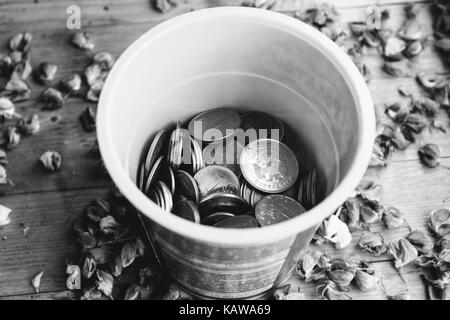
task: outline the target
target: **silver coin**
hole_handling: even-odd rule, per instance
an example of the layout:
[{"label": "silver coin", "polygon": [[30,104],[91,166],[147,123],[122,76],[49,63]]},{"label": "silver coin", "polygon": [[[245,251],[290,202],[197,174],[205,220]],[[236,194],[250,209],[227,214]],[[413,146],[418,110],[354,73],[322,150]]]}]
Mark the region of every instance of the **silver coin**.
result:
[{"label": "silver coin", "polygon": [[260,139],[249,143],[243,151],[241,156],[240,167],[243,175],[247,182],[255,188],[263,192],[270,193],[280,193],[290,188],[295,184],[298,174],[299,169],[297,160],[292,150],[283,143],[272,139]]},{"label": "silver coin", "polygon": [[187,172],[179,169],[176,173],[176,187],[175,194],[178,196],[176,197],[183,196],[197,204],[200,200],[200,195],[197,183],[193,177]]},{"label": "silver coin", "polygon": [[200,201],[199,206],[199,211],[203,220],[207,216],[213,213],[220,212],[226,212],[231,213],[235,215],[245,214],[252,210],[248,202],[243,199],[237,195],[228,193],[222,193],[214,193],[209,195]]},{"label": "silver coin", "polygon": [[200,223],[200,216],[197,208],[194,202],[191,201],[183,197],[182,196],[175,204],[172,210],[172,213],[180,217],[193,222],[196,223]]},{"label": "silver coin", "polygon": [[202,220],[202,224],[210,226],[212,226],[218,222],[224,219],[226,219],[234,216],[234,214],[225,212],[216,212],[207,216]]},{"label": "silver coin", "polygon": [[238,194],[239,186],[239,181],[235,174],[229,169],[221,166],[216,165],[212,165],[201,169],[194,176],[199,188],[200,194],[200,198],[204,198],[209,194],[217,192],[226,192],[236,194]]},{"label": "silver coin", "polygon": [[308,171],[306,175],[300,179],[298,194],[298,200],[303,206],[309,210],[316,205],[316,188],[317,180],[316,182],[317,176],[316,171],[317,170],[313,169]]},{"label": "silver coin", "polygon": [[241,174],[239,163],[242,152],[244,150],[244,146],[237,140],[232,137],[227,139],[223,143],[222,141],[208,144],[203,150],[203,156],[204,162],[208,165],[220,165],[225,167],[229,169],[234,172],[238,178]]},{"label": "silver coin", "polygon": [[260,200],[265,196],[268,194],[264,194],[252,188],[250,198],[250,203],[252,207],[255,207]]},{"label": "silver coin", "polygon": [[[211,142],[225,139],[229,136],[233,134],[235,130],[239,128],[241,123],[241,118],[237,112],[227,108],[218,108],[216,109],[208,110],[199,114],[192,119],[188,125],[188,129],[191,136],[200,141]],[[218,135],[211,134],[213,129]]]},{"label": "silver coin", "polygon": [[172,211],[173,205],[173,200],[171,191],[166,184],[162,181],[158,181],[155,187],[157,191],[161,192],[159,193],[161,197],[164,204],[164,210],[169,212]]},{"label": "silver coin", "polygon": [[236,216],[224,219],[214,224],[213,227],[224,228],[239,228],[237,229],[246,228],[255,228],[259,227],[259,224],[257,220],[253,217],[249,215],[239,215],[241,216]]},{"label": "silver coin", "polygon": [[145,181],[144,186],[145,184],[144,193],[148,193],[153,184],[157,181],[158,174],[161,168],[164,164],[163,159],[164,161],[164,157],[162,154],[155,162],[148,175],[145,179]]},{"label": "silver coin", "polygon": [[191,138],[192,150],[192,164],[193,168],[192,172],[195,174],[196,172],[205,167],[205,163],[203,159],[203,154],[201,148],[199,144],[195,139]]},{"label": "silver coin", "polygon": [[261,199],[257,204],[255,208],[255,216],[261,226],[266,226],[282,222],[296,217],[301,214],[305,212],[306,210],[301,204],[294,200],[286,196],[282,195],[268,195]]},{"label": "silver coin", "polygon": [[175,188],[176,184],[175,177],[173,170],[167,163],[164,163],[161,167],[160,171],[158,173],[158,179],[164,182],[167,186],[171,192],[172,196],[175,192]]},{"label": "silver coin", "polygon": [[185,140],[189,138],[189,134],[185,129],[181,128],[181,124],[178,122],[175,131],[174,129],[170,136],[168,151],[167,154],[168,162],[174,169],[178,169],[182,163],[183,157],[183,148],[188,142]]},{"label": "silver coin", "polygon": [[152,141],[145,158],[145,173],[149,173],[152,167],[155,162],[164,152],[167,147],[168,142],[169,132],[168,130],[161,130],[156,133],[156,134]]}]

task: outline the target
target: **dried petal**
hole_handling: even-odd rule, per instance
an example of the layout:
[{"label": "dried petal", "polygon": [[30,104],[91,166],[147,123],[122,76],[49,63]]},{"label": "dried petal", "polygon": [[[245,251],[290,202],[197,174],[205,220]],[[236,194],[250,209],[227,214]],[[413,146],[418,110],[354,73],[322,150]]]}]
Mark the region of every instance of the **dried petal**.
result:
[{"label": "dried petal", "polygon": [[123,246],[121,250],[121,255],[122,265],[124,268],[127,267],[132,264],[134,260],[136,257],[136,251],[137,247],[136,246],[136,242],[126,242]]},{"label": "dried petal", "polygon": [[352,300],[352,299],[348,294],[344,292],[339,290],[339,288],[336,284],[331,281],[326,284],[326,285],[323,289],[321,295],[325,297],[329,300]]},{"label": "dried petal", "polygon": [[352,241],[352,237],[348,228],[346,224],[339,219],[336,215],[332,215],[328,219],[324,221],[325,238],[330,241],[334,243],[337,249],[341,249],[348,245]]},{"label": "dried petal", "polygon": [[383,52],[383,56],[387,59],[389,60],[396,61],[401,60],[403,57],[402,53],[406,48],[406,43],[402,40],[400,38],[394,37],[389,37],[384,44]]},{"label": "dried petal", "polygon": [[89,89],[86,95],[86,98],[87,100],[95,102],[99,100],[100,95],[104,85],[104,81],[102,80],[98,80],[100,81],[95,82]]},{"label": "dried petal", "polygon": [[39,118],[37,114],[32,114],[31,116],[25,119],[25,118],[20,119],[18,126],[19,129],[22,134],[29,136],[34,134],[38,132],[40,128],[40,123]]},{"label": "dried petal", "polygon": [[95,131],[96,127],[96,117],[95,113],[91,107],[86,107],[85,111],[80,115],[80,120],[85,131],[87,132],[91,132]]},{"label": "dried petal", "polygon": [[102,292],[105,295],[109,297],[111,296],[114,283],[114,279],[112,275],[105,271],[98,269],[97,268],[96,273],[98,280],[95,281],[98,290]]},{"label": "dried petal", "polygon": [[8,150],[16,148],[19,144],[21,140],[21,136],[18,128],[16,127],[10,127],[12,126],[8,127],[4,133],[5,137],[5,146]]},{"label": "dried petal", "polygon": [[60,84],[62,89],[70,93],[79,91],[81,87],[81,78],[79,74],[77,73],[75,73],[61,80]]},{"label": "dried petal", "polygon": [[429,226],[437,235],[444,236],[450,233],[450,212],[448,209],[442,208],[438,208],[440,209],[433,210],[430,215],[430,221]]},{"label": "dried petal", "polygon": [[48,85],[52,82],[55,76],[58,69],[57,65],[50,63],[46,62],[42,62],[39,66],[35,71],[35,77],[36,81],[40,82],[41,84]]},{"label": "dried petal", "polygon": [[22,101],[29,99],[31,95],[31,88],[27,82],[18,76],[17,75],[13,75],[6,84],[3,92],[6,96],[10,97],[11,100],[15,102]]},{"label": "dried petal", "polygon": [[9,216],[12,210],[11,209],[0,204],[0,227],[9,224],[11,220],[10,220]]},{"label": "dried petal", "polygon": [[405,77],[409,75],[410,71],[407,66],[406,66],[400,61],[398,62],[384,62],[382,68],[386,73],[394,77]]},{"label": "dried petal", "polygon": [[21,33],[16,34],[10,38],[9,43],[9,47],[11,51],[18,51],[25,52],[29,51],[29,50],[31,43],[32,37],[31,33],[25,32]]},{"label": "dried petal", "polygon": [[392,241],[388,244],[389,249],[389,253],[395,258],[395,267],[398,269],[408,264],[416,259],[418,255],[418,252],[414,246],[406,239],[400,239]]},{"label": "dried petal", "polygon": [[364,271],[362,270],[357,270],[355,274],[355,280],[357,285],[361,290],[366,291],[376,289],[379,287],[380,283],[380,279],[378,275],[373,271],[369,270]]},{"label": "dried petal", "polygon": [[362,205],[360,208],[360,213],[361,221],[365,223],[366,224],[371,224],[380,221],[381,217],[381,213],[366,205]]},{"label": "dried petal", "polygon": [[44,103],[43,109],[46,110],[54,110],[62,108],[64,105],[64,98],[61,92],[58,90],[54,88],[49,87],[42,92],[38,100]]},{"label": "dried petal", "polygon": [[180,297],[180,293],[178,288],[176,285],[172,284],[168,289],[168,290],[161,298],[161,300],[178,300]]},{"label": "dried petal", "polygon": [[407,238],[411,244],[413,244],[416,248],[418,252],[425,255],[431,253],[433,250],[434,244],[432,240],[423,232],[418,230],[415,230],[408,234]]},{"label": "dried petal", "polygon": [[418,114],[408,114],[405,119],[403,125],[413,132],[417,134],[421,133],[426,127],[428,123],[426,119],[422,116]]},{"label": "dried petal", "polygon": [[105,248],[94,248],[89,251],[89,252],[92,256],[97,264],[98,265],[102,265],[108,263],[111,259],[112,255],[112,251]]},{"label": "dried petal", "polygon": [[87,84],[90,86],[94,85],[97,82],[102,81],[106,79],[106,74],[103,70],[100,64],[95,63],[91,63],[85,70],[84,73]]},{"label": "dried petal", "polygon": [[387,229],[395,229],[400,227],[404,224],[405,220],[404,215],[397,208],[393,207],[389,207],[385,209],[384,209],[382,213],[382,219]]},{"label": "dried petal", "polygon": [[282,286],[281,286],[275,289],[273,296],[275,300],[285,300],[286,295],[289,293],[291,284],[287,284]]},{"label": "dried petal", "polygon": [[52,150],[48,150],[50,151],[47,151],[41,155],[40,160],[45,169],[52,172],[56,171],[61,169],[62,162],[62,158],[60,154],[56,151]]},{"label": "dried petal", "polygon": [[112,275],[116,277],[120,276],[122,272],[122,261],[120,255],[116,255],[113,260],[111,260],[109,265]]},{"label": "dried petal", "polygon": [[359,224],[360,216],[360,201],[355,197],[346,200],[339,214],[339,219],[346,223],[350,230],[353,230],[357,228]]},{"label": "dried petal", "polygon": [[91,33],[90,33],[86,31],[78,31],[71,36],[70,43],[74,46],[81,49],[89,50],[93,50],[95,46]]},{"label": "dried petal", "polygon": [[105,234],[111,234],[115,232],[116,228],[120,227],[119,226],[118,222],[115,219],[115,218],[110,215],[107,216],[102,218],[101,217],[99,224],[100,230]]},{"label": "dried petal", "polygon": [[1,117],[10,118],[15,114],[15,108],[14,104],[9,98],[5,97],[0,97],[0,115]]},{"label": "dried petal", "polygon": [[80,230],[80,231],[77,232],[77,241],[86,249],[90,249],[94,248],[97,244],[97,240],[96,237],[88,232]]},{"label": "dried petal", "polygon": [[41,284],[41,279],[44,273],[44,271],[39,272],[37,275],[32,278],[31,283],[37,294],[38,292],[39,294],[40,282]]},{"label": "dried petal", "polygon": [[66,272],[67,275],[68,273],[68,277],[66,281],[66,285],[69,290],[80,290],[81,288],[81,273],[80,269],[78,265],[67,265]]},{"label": "dried petal", "polygon": [[422,163],[426,166],[430,168],[436,168],[440,164],[439,160],[441,155],[440,148],[435,144],[427,144],[423,146],[418,150],[419,157]]},{"label": "dried petal", "polygon": [[84,278],[89,279],[93,274],[96,270],[97,266],[95,259],[90,255],[86,255],[84,258],[83,263],[82,270],[81,268],[81,273]]},{"label": "dried petal", "polygon": [[98,300],[102,299],[103,295],[101,294],[103,293],[96,289],[97,288],[93,285],[89,285],[88,287],[84,288],[82,294],[80,298],[82,300]]},{"label": "dried petal", "polygon": [[375,255],[376,256],[378,256],[386,252],[387,248],[385,244],[384,239],[380,233],[363,232],[359,240],[358,244],[362,249],[371,253]]},{"label": "dried petal", "polygon": [[441,273],[437,279],[431,279],[425,276],[426,280],[431,284],[436,287],[440,289],[446,289],[446,288],[450,283],[450,270],[449,270]]},{"label": "dried petal", "polygon": [[441,250],[450,249],[450,233],[442,236],[442,238],[438,241],[438,245]]},{"label": "dried petal", "polygon": [[93,64],[98,64],[101,68],[103,70],[110,70],[114,64],[115,63],[115,59],[110,53],[106,52],[99,52],[93,56]]},{"label": "dried petal", "polygon": [[132,284],[126,291],[124,298],[124,300],[138,300],[140,299],[140,295],[141,287],[137,284]]}]

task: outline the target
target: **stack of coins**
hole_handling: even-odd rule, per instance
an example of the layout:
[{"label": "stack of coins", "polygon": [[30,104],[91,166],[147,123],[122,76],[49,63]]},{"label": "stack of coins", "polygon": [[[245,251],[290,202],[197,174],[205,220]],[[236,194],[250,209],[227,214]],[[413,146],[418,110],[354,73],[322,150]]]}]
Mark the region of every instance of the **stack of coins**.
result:
[{"label": "stack of coins", "polygon": [[186,128],[182,128],[181,121],[175,127],[158,131],[143,152],[136,179],[138,188],[163,210],[195,223],[222,228],[249,228],[262,227],[285,221],[301,214],[316,204],[316,185],[317,175],[315,169],[307,170],[303,167],[299,170],[299,163],[294,153],[283,141],[285,134],[285,127],[281,120],[269,114],[251,111],[240,114],[231,108],[219,108],[202,112],[191,119]]}]

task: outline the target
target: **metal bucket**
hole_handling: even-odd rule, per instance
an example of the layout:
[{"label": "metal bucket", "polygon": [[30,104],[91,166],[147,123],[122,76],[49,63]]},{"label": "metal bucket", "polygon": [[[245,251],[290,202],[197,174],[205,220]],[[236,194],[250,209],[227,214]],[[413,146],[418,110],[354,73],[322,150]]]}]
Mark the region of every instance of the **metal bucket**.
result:
[{"label": "metal bucket", "polygon": [[[109,75],[99,101],[97,129],[100,148],[105,165],[117,186],[129,200],[149,220],[152,235],[158,246],[165,264],[176,281],[190,292],[205,298],[250,298],[261,297],[287,278],[322,220],[334,212],[358,184],[367,167],[371,151],[375,130],[375,121],[373,105],[367,86],[354,65],[344,52],[318,31],[288,16],[259,9],[223,7],[202,10],[182,15],[161,24],[144,34],[123,53]],[[294,219],[264,228],[243,230],[214,228],[195,224],[164,212],[146,197],[134,184],[139,158],[143,147],[156,131],[179,119],[184,120],[203,110],[225,105],[236,106],[242,110],[257,110],[274,114],[286,123],[290,133],[289,144],[296,152],[301,166],[313,165],[319,168],[319,205]]]}]

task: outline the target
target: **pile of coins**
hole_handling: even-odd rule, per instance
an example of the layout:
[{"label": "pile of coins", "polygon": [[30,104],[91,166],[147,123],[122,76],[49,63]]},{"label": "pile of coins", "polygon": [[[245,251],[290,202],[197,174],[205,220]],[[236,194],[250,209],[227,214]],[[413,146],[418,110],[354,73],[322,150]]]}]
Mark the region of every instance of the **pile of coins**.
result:
[{"label": "pile of coins", "polygon": [[184,129],[179,121],[175,127],[158,131],[145,148],[138,168],[137,183],[140,190],[165,211],[195,223],[224,228],[251,228],[267,226],[293,218],[305,212],[316,204],[316,170],[300,170],[298,161],[294,153],[283,141],[285,134],[285,126],[279,119],[266,113],[253,111],[240,114],[229,108],[219,108],[203,112],[195,116]]}]

